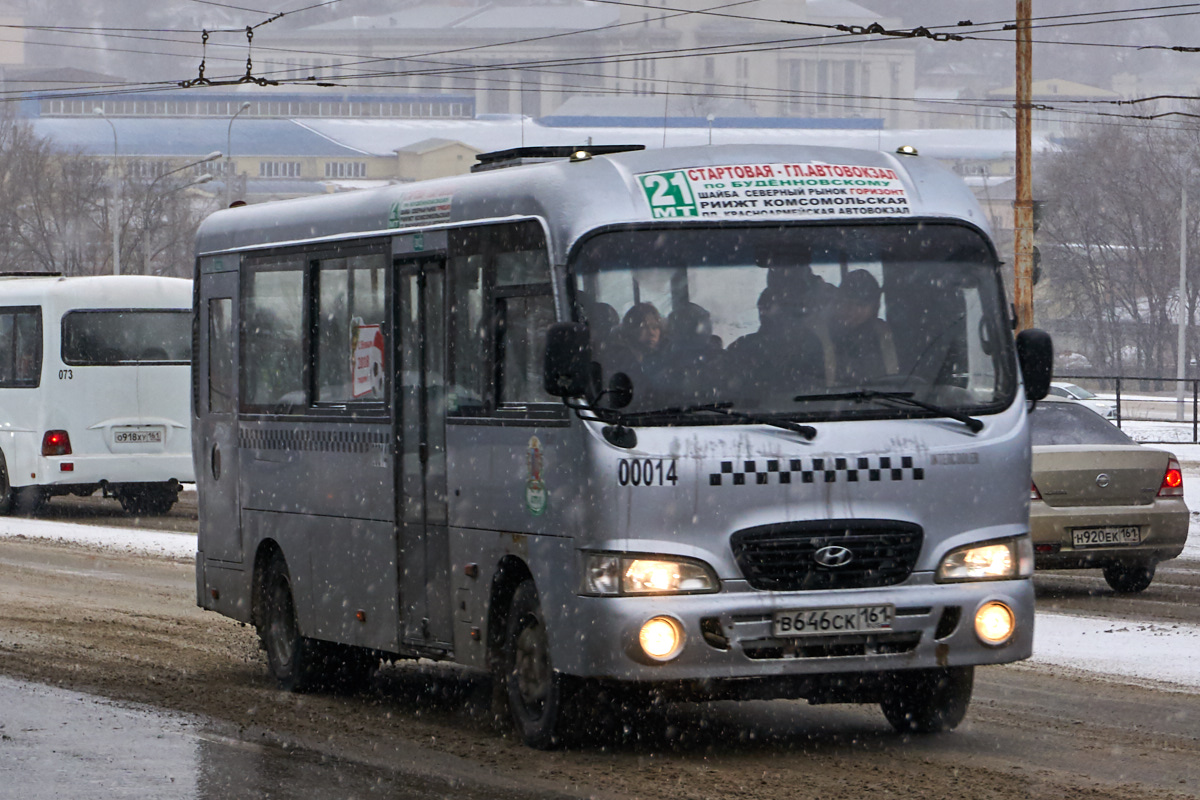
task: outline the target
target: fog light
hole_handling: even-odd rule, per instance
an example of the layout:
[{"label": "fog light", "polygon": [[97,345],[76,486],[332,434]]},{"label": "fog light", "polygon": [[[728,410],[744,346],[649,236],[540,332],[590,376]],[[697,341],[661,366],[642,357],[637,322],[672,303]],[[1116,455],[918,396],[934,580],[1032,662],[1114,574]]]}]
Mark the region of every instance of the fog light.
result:
[{"label": "fog light", "polygon": [[1011,609],[1001,602],[988,602],[977,612],[975,620],[975,628],[977,636],[986,644],[993,646],[1000,646],[1007,642],[1012,636],[1015,630],[1015,617]]},{"label": "fog light", "polygon": [[639,642],[644,653],[654,661],[665,662],[677,657],[682,648],[684,636],[681,628],[675,620],[667,617],[655,617],[643,624],[639,636]]}]

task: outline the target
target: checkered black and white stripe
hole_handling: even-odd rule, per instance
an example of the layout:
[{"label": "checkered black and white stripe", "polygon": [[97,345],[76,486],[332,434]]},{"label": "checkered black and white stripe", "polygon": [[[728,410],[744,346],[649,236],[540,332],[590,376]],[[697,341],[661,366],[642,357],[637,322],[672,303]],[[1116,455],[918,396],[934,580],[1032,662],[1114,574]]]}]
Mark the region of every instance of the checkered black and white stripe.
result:
[{"label": "checkered black and white stripe", "polygon": [[732,486],[801,483],[869,482],[915,480],[924,480],[925,469],[914,466],[913,456],[874,456],[870,457],[824,457],[800,459],[759,459],[721,462],[720,472],[710,473],[710,486],[734,485]]}]

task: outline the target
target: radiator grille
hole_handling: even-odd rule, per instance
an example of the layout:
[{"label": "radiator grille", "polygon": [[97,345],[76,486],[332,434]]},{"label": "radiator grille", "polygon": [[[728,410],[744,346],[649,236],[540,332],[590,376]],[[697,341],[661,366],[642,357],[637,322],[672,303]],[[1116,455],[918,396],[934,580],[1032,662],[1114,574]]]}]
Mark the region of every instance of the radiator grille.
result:
[{"label": "radiator grille", "polygon": [[[921,549],[923,532],[919,525],[889,520],[824,520],[811,522],[777,524],[739,531],[730,538],[734,556],[744,576],[754,589],[772,591],[801,591],[882,587],[901,583],[911,574]],[[818,552],[827,547],[839,547],[849,551],[849,558],[838,566],[822,564],[817,559]]]}]

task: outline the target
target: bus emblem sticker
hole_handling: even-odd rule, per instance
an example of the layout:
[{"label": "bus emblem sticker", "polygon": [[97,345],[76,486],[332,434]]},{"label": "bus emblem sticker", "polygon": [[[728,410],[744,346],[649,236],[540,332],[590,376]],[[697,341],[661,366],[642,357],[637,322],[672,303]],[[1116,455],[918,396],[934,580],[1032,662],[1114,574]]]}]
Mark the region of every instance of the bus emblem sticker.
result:
[{"label": "bus emblem sticker", "polygon": [[546,488],[541,476],[544,463],[543,453],[539,439],[536,435],[531,437],[527,453],[527,465],[528,477],[525,488],[526,507],[531,515],[538,516],[543,514],[546,509],[548,500]]}]

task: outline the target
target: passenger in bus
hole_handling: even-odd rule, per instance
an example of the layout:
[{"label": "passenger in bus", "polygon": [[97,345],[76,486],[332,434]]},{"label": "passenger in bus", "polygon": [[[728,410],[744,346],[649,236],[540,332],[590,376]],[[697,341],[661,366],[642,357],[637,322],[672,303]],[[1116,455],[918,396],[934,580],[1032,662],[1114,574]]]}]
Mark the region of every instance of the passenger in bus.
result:
[{"label": "passenger in bus", "polygon": [[777,267],[768,270],[767,287],[783,290],[790,300],[784,312],[797,318],[797,323],[809,328],[817,337],[821,345],[825,367],[825,385],[830,386],[836,384],[836,356],[830,333],[830,319],[837,297],[837,287],[816,274],[810,264],[803,263],[789,267]]},{"label": "passenger in bus", "polygon": [[621,324],[620,337],[632,358],[642,367],[658,366],[666,350],[665,343],[665,327],[661,315],[653,304],[646,302],[634,304],[626,313]]},{"label": "passenger in bus", "polygon": [[610,346],[605,349],[604,356],[607,378],[618,372],[625,372],[633,382],[635,403],[644,409],[672,403],[669,379],[665,372],[668,357],[664,321],[654,304],[643,302],[634,305],[626,312]]},{"label": "passenger in bus", "polygon": [[755,398],[764,399],[776,393],[800,394],[825,385],[825,354],[820,340],[801,315],[795,313],[800,301],[781,287],[768,287],[760,295],[758,302],[759,330],[741,337],[730,345],[726,351],[727,377],[730,390],[745,400]]},{"label": "passenger in bus", "polygon": [[849,271],[838,289],[836,302],[832,305],[835,312],[830,321],[830,334],[834,345],[837,361],[837,380],[840,385],[859,385],[871,379],[898,374],[898,362],[892,333],[887,322],[878,317],[881,304],[881,288],[873,275],[865,269]]},{"label": "passenger in bus", "polygon": [[667,320],[668,357],[667,368],[671,381],[683,395],[687,404],[712,402],[718,399],[720,392],[717,377],[723,374],[722,364],[724,353],[720,338],[713,334],[711,314],[699,304],[685,302],[671,311]]}]

